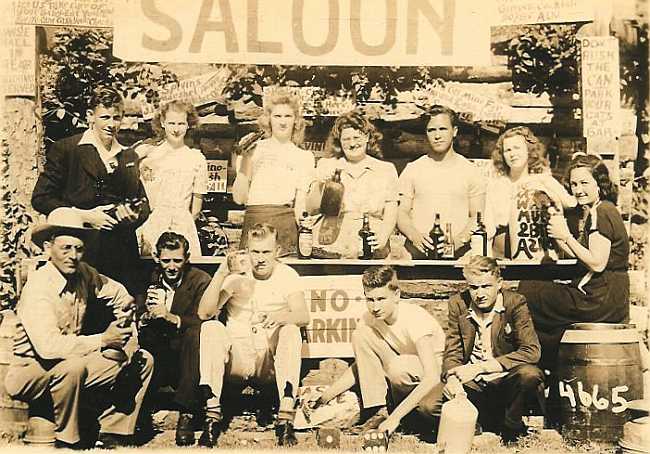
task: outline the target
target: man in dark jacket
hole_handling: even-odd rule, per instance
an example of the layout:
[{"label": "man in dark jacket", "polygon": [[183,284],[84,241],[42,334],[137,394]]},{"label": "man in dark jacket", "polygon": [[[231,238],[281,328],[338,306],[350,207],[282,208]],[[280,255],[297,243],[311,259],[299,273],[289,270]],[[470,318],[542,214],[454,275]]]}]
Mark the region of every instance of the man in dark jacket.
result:
[{"label": "man in dark jacket", "polygon": [[189,243],[185,237],[174,232],[164,232],[157,241],[155,259],[158,265],[153,274],[147,295],[141,295],[138,299],[139,307],[146,305],[146,310],[139,334],[140,344],[153,355],[155,362],[154,378],[150,390],[151,397],[161,386],[170,385],[175,387],[174,403],[179,407],[180,413],[176,434],[176,443],[181,446],[194,444],[193,416],[201,411],[204,403],[199,394],[199,356],[200,320],[197,313],[200,300],[211,279],[207,273],[189,265]]},{"label": "man in dark jacket", "polygon": [[540,357],[540,345],[524,297],[514,292],[502,289],[502,281],[496,259],[480,256],[472,256],[462,270],[469,288],[451,298],[449,304],[448,328],[443,363],[443,376],[439,391],[447,399],[453,398],[457,393],[465,392],[470,400],[479,410],[479,421],[484,429],[500,433],[504,443],[513,443],[526,434],[527,430],[522,418],[529,396],[536,396],[543,410],[543,373],[536,365]]},{"label": "man in dark jacket", "polygon": [[[72,207],[80,214],[85,223],[98,230],[94,237],[88,238],[84,260],[102,273],[124,284],[131,294],[137,294],[139,281],[143,280],[140,273],[139,256],[135,229],[147,219],[149,210],[144,188],[140,181],[138,158],[133,149],[125,149],[116,139],[124,110],[122,96],[114,88],[100,87],[93,93],[88,106],[87,117],[90,127],[84,133],[57,141],[48,152],[44,170],[39,176],[32,195],[32,205],[39,212],[47,215],[53,210],[60,207]],[[139,198],[141,202],[137,209],[124,202]]]}]

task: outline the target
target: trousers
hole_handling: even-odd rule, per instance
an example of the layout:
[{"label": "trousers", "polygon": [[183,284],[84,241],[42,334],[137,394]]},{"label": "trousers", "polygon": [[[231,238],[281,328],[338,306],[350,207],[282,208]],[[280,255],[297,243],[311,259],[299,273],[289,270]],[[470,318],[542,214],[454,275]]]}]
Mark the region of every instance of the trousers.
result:
[{"label": "trousers", "polygon": [[137,350],[129,362],[120,362],[105,358],[99,350],[83,356],[68,358],[55,363],[41,362],[33,358],[19,358],[10,366],[5,379],[6,392],[15,399],[30,402],[43,397],[49,392],[52,400],[56,439],[72,445],[80,441],[79,428],[79,405],[84,392],[104,391],[107,405],[99,417],[100,431],[107,433],[122,435],[130,435],[134,433],[138,415],[153,372],[153,357],[144,350]]},{"label": "trousers", "polygon": [[265,331],[261,342],[255,342],[251,335],[246,336],[236,332],[215,319],[202,324],[200,336],[200,385],[208,385],[213,395],[209,402],[220,400],[224,381],[237,384],[246,383],[263,385],[270,383],[275,379],[280,400],[284,395],[286,383],[291,384],[293,397],[295,397],[298,389],[301,363],[301,349],[302,341],[299,328],[295,325],[286,325]]},{"label": "trousers", "polygon": [[[423,374],[423,368],[418,356],[410,354],[400,354],[393,350],[383,338],[373,329],[365,325],[359,325],[352,335],[352,344],[355,357],[355,362],[352,367],[358,381],[364,408],[386,405],[388,393],[390,391],[393,403],[397,405],[419,384]],[[418,403],[417,412],[430,418],[434,413],[437,395],[432,391]]]}]

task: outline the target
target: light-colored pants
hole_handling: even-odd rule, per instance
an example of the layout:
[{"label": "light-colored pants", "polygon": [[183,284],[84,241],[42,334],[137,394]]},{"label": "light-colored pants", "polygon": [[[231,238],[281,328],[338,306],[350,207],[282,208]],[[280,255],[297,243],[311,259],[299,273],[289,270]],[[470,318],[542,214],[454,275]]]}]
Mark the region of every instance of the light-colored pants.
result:
[{"label": "light-colored pants", "polygon": [[[390,382],[390,391],[395,405],[399,404],[420,382],[423,374],[422,365],[417,355],[401,355],[391,348],[381,336],[373,329],[365,325],[359,325],[352,335],[352,344],[355,357],[355,363],[353,367],[357,375],[364,408],[386,405],[387,389]],[[418,412],[425,414],[431,414],[432,405],[429,405],[428,398],[433,396],[428,395],[419,403]]]},{"label": "light-colored pants", "polygon": [[298,390],[301,361],[301,347],[302,341],[299,328],[295,325],[286,325],[266,331],[265,342],[254,343],[251,336],[238,335],[218,321],[214,320],[202,323],[200,339],[200,384],[209,386],[214,397],[210,401],[220,401],[224,381],[235,383],[250,382],[260,384],[270,383],[275,378],[280,400],[284,395],[284,389],[287,382],[292,385],[292,391],[294,398]]},{"label": "light-colored pants", "polygon": [[[18,359],[10,366],[5,379],[6,392],[14,398],[28,402],[40,398],[47,390],[51,395],[53,404],[56,439],[72,444],[79,442],[79,413],[80,395],[82,391],[103,389],[108,391],[120,374],[119,388],[110,392],[110,405],[99,417],[100,428],[102,432],[121,435],[130,435],[134,433],[136,422],[144,396],[153,372],[153,359],[149,353],[143,350],[138,350],[129,363],[121,363],[103,357],[99,351],[82,356],[65,359],[46,369],[37,360],[30,358]],[[129,377],[123,384],[121,377]],[[119,373],[124,369],[123,375]]]}]

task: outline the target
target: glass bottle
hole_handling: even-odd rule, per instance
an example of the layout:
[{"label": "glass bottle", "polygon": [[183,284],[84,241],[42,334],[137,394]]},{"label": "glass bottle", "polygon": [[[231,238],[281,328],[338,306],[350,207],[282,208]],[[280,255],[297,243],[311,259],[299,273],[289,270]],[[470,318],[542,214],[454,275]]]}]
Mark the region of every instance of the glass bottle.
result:
[{"label": "glass bottle", "polygon": [[363,224],[361,228],[358,233],[361,241],[360,246],[361,259],[372,259],[372,249],[370,244],[369,239],[372,234],[369,223],[369,217],[368,213],[363,213]]},{"label": "glass bottle", "polygon": [[439,213],[435,213],[433,226],[429,233],[429,235],[432,245],[433,249],[427,250],[427,256],[432,259],[440,259],[442,256],[440,249],[441,245],[445,242],[445,234],[441,226],[440,215]]},{"label": "glass bottle", "polygon": [[445,246],[442,253],[442,259],[451,260],[455,259],[455,247],[453,239],[452,226],[451,222],[446,222],[444,231],[445,239]]},{"label": "glass bottle", "polygon": [[298,232],[298,257],[302,259],[307,259],[311,257],[313,248],[313,233],[312,229],[305,224],[304,220],[307,218],[308,214],[306,211],[303,211],[301,219],[300,226]]},{"label": "glass bottle", "polygon": [[482,220],[482,214],[479,210],[476,217],[476,226],[471,234],[470,241],[471,255],[477,255],[488,256],[488,244],[487,231],[485,226]]}]

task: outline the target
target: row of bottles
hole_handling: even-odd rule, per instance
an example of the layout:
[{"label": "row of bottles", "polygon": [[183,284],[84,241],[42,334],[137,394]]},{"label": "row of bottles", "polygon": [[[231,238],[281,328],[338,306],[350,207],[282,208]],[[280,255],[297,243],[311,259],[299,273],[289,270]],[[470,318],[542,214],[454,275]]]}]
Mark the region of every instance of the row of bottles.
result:
[{"label": "row of bottles", "polygon": [[[307,259],[311,257],[313,249],[313,230],[303,222],[301,222],[298,231],[298,257],[302,259]],[[370,227],[369,218],[368,213],[364,213],[362,226],[358,233],[360,242],[359,249],[361,254],[359,258],[367,260],[372,258],[373,254],[370,238],[374,235]],[[302,219],[307,218],[308,214],[307,212],[302,212]]]},{"label": "row of bottles", "polygon": [[[439,213],[435,213],[434,224],[429,234],[433,248],[428,251],[428,257],[434,260],[453,260],[455,256],[455,248],[453,240],[451,223],[446,223],[443,231]],[[482,214],[478,211],[476,221],[476,226],[471,233],[470,240],[471,255],[479,255],[488,256],[489,254],[487,230],[482,220]],[[370,239],[373,235],[369,222],[369,214],[364,212],[362,226],[358,233],[360,242],[359,249],[361,259],[371,259],[373,255]],[[313,250],[313,230],[301,221],[298,232],[298,257],[302,259],[310,258]],[[303,212],[302,219],[306,218],[309,213]]]}]

